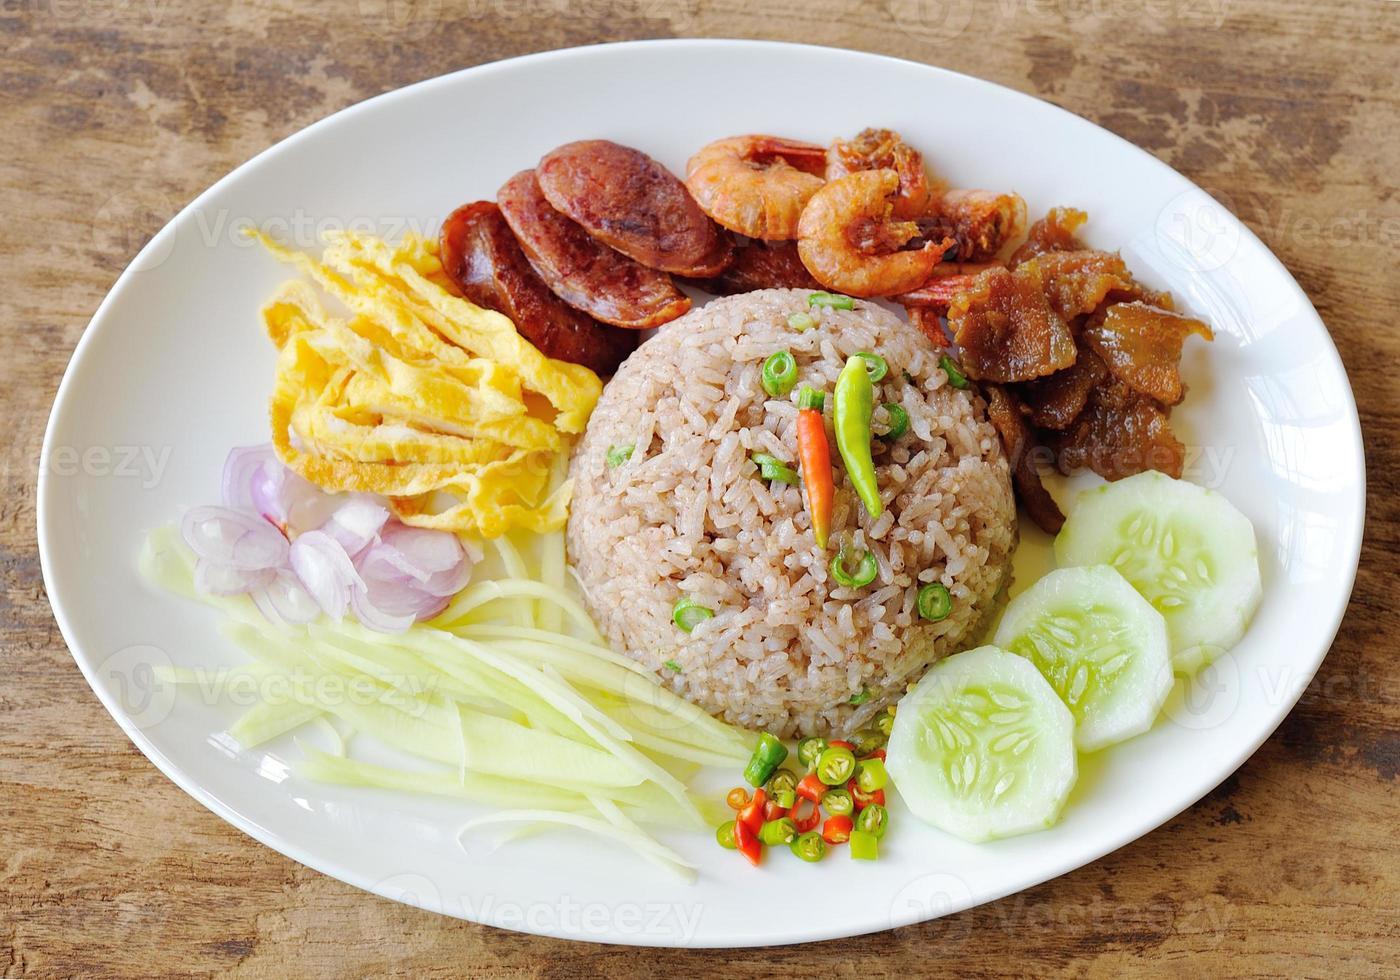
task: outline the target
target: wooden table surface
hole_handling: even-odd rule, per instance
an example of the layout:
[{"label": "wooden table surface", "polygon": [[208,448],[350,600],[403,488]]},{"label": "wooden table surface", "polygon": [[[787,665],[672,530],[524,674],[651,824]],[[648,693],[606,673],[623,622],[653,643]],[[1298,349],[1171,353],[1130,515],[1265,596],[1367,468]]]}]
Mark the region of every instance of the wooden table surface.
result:
[{"label": "wooden table surface", "polygon": [[[887,0],[848,5],[828,0],[547,0],[360,0],[356,3],[168,2],[161,0],[5,0],[0,3],[0,215],[0,330],[0,403],[9,433],[0,502],[0,975],[304,974],[348,976],[392,972],[574,976],[741,972],[766,962],[775,973],[849,975],[869,972],[1107,976],[1135,973],[1363,976],[1400,973],[1399,762],[1400,451],[1397,447],[1400,283],[1400,3],[1383,0],[1131,0]],[[1016,896],[920,927],[843,942],[753,952],[636,950],[538,939],[443,918],[373,897],[289,861],[228,826],[168,782],[126,739],[81,679],[50,616],[35,548],[34,489],[41,436],[61,371],[95,307],[139,246],[193,196],[249,156],[330,112],[383,91],[462,67],[538,50],[604,41],[692,35],[782,38],[888,53],[977,75],[1061,104],[1142,146],[1232,206],[1294,273],[1332,331],[1358,396],[1370,465],[1367,535],[1352,605],[1322,670],[1283,726],[1236,774],[1176,820],[1094,864]]]}]

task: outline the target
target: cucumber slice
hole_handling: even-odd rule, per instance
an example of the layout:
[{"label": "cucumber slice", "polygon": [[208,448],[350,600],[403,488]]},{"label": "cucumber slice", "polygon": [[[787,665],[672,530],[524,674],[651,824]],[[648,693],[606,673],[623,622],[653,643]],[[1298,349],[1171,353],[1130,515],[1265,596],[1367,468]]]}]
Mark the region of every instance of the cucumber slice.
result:
[{"label": "cucumber slice", "polygon": [[1030,661],[991,645],[947,657],[929,670],[915,688],[899,703],[885,762],[900,796],[918,818],[967,841],[978,842],[1041,829],[1053,825],[1077,777],[1073,716]]},{"label": "cucumber slice", "polygon": [[1255,534],[1249,520],[1217,492],[1150,471],[1082,493],[1054,544],[1059,565],[1111,564],[1165,617],[1176,673],[1191,675],[1239,642],[1263,595]]},{"label": "cucumber slice", "polygon": [[1029,659],[1057,692],[1076,720],[1075,743],[1081,751],[1090,752],[1148,731],[1168,696],[1174,681],[1165,619],[1110,565],[1060,569],[1047,575],[1009,603],[994,640],[996,645]]}]

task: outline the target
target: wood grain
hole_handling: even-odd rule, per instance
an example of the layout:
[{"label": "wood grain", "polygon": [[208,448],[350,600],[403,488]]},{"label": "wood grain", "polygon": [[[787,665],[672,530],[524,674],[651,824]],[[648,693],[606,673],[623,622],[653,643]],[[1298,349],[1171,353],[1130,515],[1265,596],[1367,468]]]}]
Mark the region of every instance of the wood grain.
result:
[{"label": "wood grain", "polygon": [[[1138,0],[1120,5],[1091,0],[904,0],[847,4],[826,0],[552,0],[538,5],[508,0],[363,0],[349,4],[135,0],[5,0],[0,3],[0,210],[2,401],[8,428],[0,512],[0,975],[454,975],[557,976],[749,973],[761,963],[778,974],[1134,975],[1376,976],[1400,972],[1400,864],[1395,843],[1400,742],[1396,583],[1400,570],[1400,447],[1396,444],[1400,230],[1400,3],[1371,0]],[[1092,865],[1016,896],[927,925],[846,942],[751,952],[648,951],[546,941],[441,918],[372,897],[295,864],[244,837],[179,791],[136,751],[88,691],[53,624],[40,579],[34,533],[34,484],[43,425],[63,368],[91,313],[128,259],[183,203],[250,155],[328,113],[371,95],[449,70],[530,51],[611,40],[685,35],[787,38],[876,51],[962,70],[1052,100],[1136,142],[1229,203],[1296,275],[1332,331],[1359,398],[1370,464],[1367,538],[1351,609],[1320,673],[1286,723],[1237,774],[1170,824]]]}]

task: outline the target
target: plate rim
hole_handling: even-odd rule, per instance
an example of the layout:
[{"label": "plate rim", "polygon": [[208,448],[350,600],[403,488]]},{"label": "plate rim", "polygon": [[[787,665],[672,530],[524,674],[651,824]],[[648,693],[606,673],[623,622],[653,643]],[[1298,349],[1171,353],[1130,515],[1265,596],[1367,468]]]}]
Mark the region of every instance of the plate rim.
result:
[{"label": "plate rim", "polygon": [[61,413],[74,396],[74,377],[108,311],[151,255],[164,248],[188,214],[256,165],[308,139],[343,116],[453,82],[461,77],[592,54],[620,56],[639,48],[694,48],[803,51],[860,61],[896,63],[997,90],[1007,97],[1032,103],[1041,111],[1051,110],[1062,124],[1089,128],[1120,143],[1168,179],[1203,196],[1226,213],[1292,289],[1319,326],[1333,361],[1345,383],[1344,392],[1349,441],[1360,464],[1360,476],[1351,495],[1357,517],[1340,552],[1347,566],[1344,596],[1332,613],[1326,642],[1300,684],[1273,709],[1273,717],[1252,742],[1229,754],[1236,757],[1222,776],[1180,807],[1104,835],[1102,846],[1094,844],[1087,858],[1057,864],[1050,872],[981,894],[935,915],[913,915],[872,929],[868,924],[814,930],[807,934],[776,937],[759,942],[728,942],[695,936],[683,944],[679,937],[587,936],[561,928],[538,929],[503,925],[442,908],[419,906],[444,915],[525,934],[608,945],[726,948],[773,946],[838,939],[901,928],[992,902],[1091,864],[1160,827],[1187,810],[1245,764],[1291,713],[1331,650],[1351,600],[1359,565],[1366,521],[1367,461],[1354,390],[1330,331],[1291,272],[1242,220],[1189,178],[1149,152],[1108,129],[1054,103],[1000,83],[918,61],[835,46],[749,39],[711,38],[666,38],[571,46],[482,63],[413,82],[347,105],[293,132],[240,163],[180,208],[123,268],[88,321],[66,365],[47,420],[39,460],[36,493],[36,531],[43,584],[57,626],[84,680],[129,740],[177,787],[233,827],[291,860],[371,894],[401,902],[404,898],[358,876],[352,867],[307,851],[230,806],[170,760],[102,689],[76,650],[65,602],[53,589],[50,524],[53,444]]}]

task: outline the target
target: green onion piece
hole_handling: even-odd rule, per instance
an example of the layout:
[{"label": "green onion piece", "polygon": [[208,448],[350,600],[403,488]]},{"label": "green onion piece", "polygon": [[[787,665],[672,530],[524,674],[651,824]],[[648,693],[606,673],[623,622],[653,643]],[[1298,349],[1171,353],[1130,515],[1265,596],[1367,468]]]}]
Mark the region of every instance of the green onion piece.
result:
[{"label": "green onion piece", "polygon": [[842,547],[830,562],[830,574],[839,585],[850,588],[858,588],[867,586],[875,580],[878,570],[877,562],[873,554],[867,550],[861,550],[856,570],[854,574],[848,572],[846,568],[847,551]]},{"label": "green onion piece", "polygon": [[881,437],[888,441],[896,440],[902,436],[908,431],[910,424],[910,419],[906,410],[900,405],[893,403],[885,403],[883,406],[889,416],[890,421],[887,429]]},{"label": "green onion piece", "polygon": [[848,739],[854,744],[854,750],[858,756],[864,757],[870,754],[885,744],[887,737],[876,727],[871,726],[860,730]]},{"label": "green onion piece", "polygon": [[794,356],[784,349],[770,355],[763,363],[761,379],[763,388],[770,396],[775,398],[785,396],[796,382],[798,371]]},{"label": "green onion piece", "polygon": [[855,355],[866,361],[871,383],[878,383],[888,374],[888,363],[882,356],[868,352],[859,352]]},{"label": "green onion piece", "polygon": [[714,616],[713,610],[701,605],[689,596],[682,596],[673,607],[673,623],[685,633],[690,633],[699,623]]},{"label": "green onion piece", "polygon": [[770,733],[765,732],[760,735],[758,743],[744,771],[744,778],[751,786],[759,787],[766,783],[787,756],[788,752],[782,741]]},{"label": "green onion piece", "polygon": [[799,312],[788,315],[787,322],[789,327],[799,332],[804,332],[816,326],[815,320],[807,312]]},{"label": "green onion piece", "polygon": [[817,411],[822,411],[824,407],[825,393],[805,385],[799,394],[798,403],[798,409],[803,410],[813,409]]},{"label": "green onion piece", "polygon": [[760,466],[760,478],[771,482],[775,481],[794,486],[798,485],[800,481],[798,473],[790,467],[782,464],[764,464]]},{"label": "green onion piece", "polygon": [[927,620],[936,622],[945,619],[951,613],[953,603],[951,595],[948,589],[940,583],[932,583],[922,586],[917,595],[917,609],[921,617]]},{"label": "green onion piece", "polygon": [[769,796],[773,797],[784,791],[795,792],[798,780],[796,775],[792,770],[784,768],[774,772],[766,784],[765,788]]},{"label": "green onion piece", "polygon": [[844,788],[834,788],[823,795],[821,801],[822,806],[828,814],[833,816],[850,815],[854,809],[854,801],[850,792]]},{"label": "green onion piece", "polygon": [[716,839],[720,846],[732,850],[737,849],[737,843],[735,837],[735,821],[729,821],[718,826],[716,832]]},{"label": "green onion piece", "polygon": [[947,375],[950,386],[960,389],[967,388],[969,383],[967,377],[956,362],[949,355],[945,354],[939,358],[939,366]]},{"label": "green onion piece", "polygon": [[758,834],[759,839],[765,846],[776,846],[790,843],[798,836],[795,822],[786,816],[774,820],[766,821],[760,828]]},{"label": "green onion piece", "polygon": [[827,747],[827,741],[820,737],[807,737],[798,743],[797,753],[800,764],[808,770],[814,768],[820,755]]},{"label": "green onion piece", "polygon": [[799,835],[790,842],[789,846],[792,853],[804,861],[811,863],[821,860],[826,851],[826,844],[820,834],[815,831],[809,831]]},{"label": "green onion piece", "polygon": [[887,807],[877,804],[869,804],[860,812],[855,821],[855,829],[872,834],[878,839],[883,837],[888,829],[889,819]]},{"label": "green onion piece", "polygon": [[854,754],[848,749],[839,746],[835,747],[828,746],[820,755],[815,770],[818,777],[824,784],[831,786],[843,785],[851,778],[856,762]]},{"label": "green onion piece", "polygon": [[894,716],[886,713],[879,716],[874,723],[876,727],[887,740],[891,736],[894,720]]},{"label": "green onion piece", "polygon": [[886,786],[889,778],[883,761],[878,758],[872,758],[859,761],[856,766],[856,777],[858,787],[864,794],[872,794]]},{"label": "green onion piece", "polygon": [[607,450],[606,457],[606,464],[608,468],[615,468],[628,461],[633,454],[635,446],[631,445],[614,445]]},{"label": "green onion piece", "polygon": [[869,832],[853,830],[848,840],[851,857],[857,860],[873,861],[878,859],[878,838]]},{"label": "green onion piece", "polygon": [[809,308],[822,307],[845,310],[852,310],[854,306],[854,299],[848,296],[819,291],[810,294],[808,298]]},{"label": "green onion piece", "polygon": [[848,703],[852,705],[860,705],[865,703],[870,699],[871,695],[867,688],[862,690],[848,699]]},{"label": "green onion piece", "polygon": [[663,662],[663,666],[675,673],[679,673],[682,672],[682,667],[679,662],[673,659],[669,659]]}]

